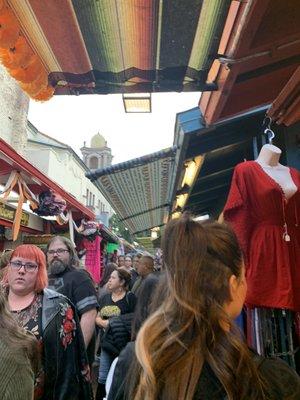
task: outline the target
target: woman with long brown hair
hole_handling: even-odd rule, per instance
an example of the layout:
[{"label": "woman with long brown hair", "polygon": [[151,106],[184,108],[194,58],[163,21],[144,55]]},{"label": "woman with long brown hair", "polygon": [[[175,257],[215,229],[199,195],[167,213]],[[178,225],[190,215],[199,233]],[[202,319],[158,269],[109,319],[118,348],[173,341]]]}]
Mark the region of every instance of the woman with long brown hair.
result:
[{"label": "woman with long brown hair", "polygon": [[34,388],[34,373],[37,368],[37,342],[35,338],[19,327],[8,309],[5,292],[0,287],[0,398],[8,400],[32,400]]},{"label": "woman with long brown hair", "polygon": [[130,373],[129,389],[126,398],[133,400],[201,400],[230,400],[299,399],[300,393],[299,377],[282,360],[267,360],[253,354],[244,342],[241,334],[236,328],[233,321],[241,311],[245,298],[247,287],[242,255],[234,233],[225,225],[216,223],[200,224],[186,214],[180,218],[172,220],[167,226],[164,233],[163,248],[164,265],[167,278],[167,290],[165,299],[158,308],[145,322],[138,333],[135,350],[137,360],[135,367]]}]

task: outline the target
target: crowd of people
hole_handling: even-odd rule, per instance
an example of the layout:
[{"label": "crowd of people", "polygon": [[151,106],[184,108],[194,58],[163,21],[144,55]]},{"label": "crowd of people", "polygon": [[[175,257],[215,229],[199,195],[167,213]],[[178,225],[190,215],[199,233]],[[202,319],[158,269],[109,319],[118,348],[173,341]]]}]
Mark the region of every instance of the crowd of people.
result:
[{"label": "crowd of people", "polygon": [[[300,399],[300,380],[296,372],[281,360],[263,358],[247,347],[244,339],[234,322],[242,310],[247,290],[242,254],[233,231],[225,224],[196,222],[188,213],[167,223],[162,242],[163,268],[158,272],[153,257],[147,254],[121,255],[113,258],[106,264],[99,287],[95,287],[89,273],[80,267],[75,247],[67,238],[57,236],[50,241],[45,252],[33,245],[19,245],[1,259],[0,322],[0,398],[6,400],[104,400],[239,400]],[[93,393],[90,370],[95,368],[95,359],[99,361],[98,384]]]}]

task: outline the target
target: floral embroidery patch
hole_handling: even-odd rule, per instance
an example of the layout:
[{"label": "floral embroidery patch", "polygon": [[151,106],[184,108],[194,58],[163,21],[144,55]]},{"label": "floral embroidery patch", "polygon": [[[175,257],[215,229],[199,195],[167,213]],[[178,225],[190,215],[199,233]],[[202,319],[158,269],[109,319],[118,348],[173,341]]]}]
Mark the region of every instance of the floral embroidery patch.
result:
[{"label": "floral embroidery patch", "polygon": [[60,329],[60,335],[64,349],[66,349],[68,345],[72,343],[73,339],[75,336],[76,327],[76,323],[74,319],[74,314],[73,310],[70,305],[66,304],[61,304],[60,302],[61,308],[61,314],[64,318],[63,319],[62,325]]}]

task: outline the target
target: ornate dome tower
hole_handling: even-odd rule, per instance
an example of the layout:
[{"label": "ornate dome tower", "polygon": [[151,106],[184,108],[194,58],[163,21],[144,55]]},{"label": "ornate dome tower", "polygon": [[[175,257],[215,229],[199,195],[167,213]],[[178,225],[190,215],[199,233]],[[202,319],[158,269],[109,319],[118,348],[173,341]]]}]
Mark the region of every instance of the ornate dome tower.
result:
[{"label": "ornate dome tower", "polygon": [[91,148],[99,148],[97,149],[103,148],[107,146],[107,143],[104,137],[98,132],[97,134],[92,137],[91,142]]},{"label": "ornate dome tower", "polygon": [[111,153],[111,148],[107,147],[107,143],[104,137],[98,132],[97,134],[92,137],[90,147],[86,147],[86,142],[84,142],[84,146],[81,149],[82,154],[84,163],[91,169],[95,169],[104,168],[111,165],[112,159],[113,157]]}]

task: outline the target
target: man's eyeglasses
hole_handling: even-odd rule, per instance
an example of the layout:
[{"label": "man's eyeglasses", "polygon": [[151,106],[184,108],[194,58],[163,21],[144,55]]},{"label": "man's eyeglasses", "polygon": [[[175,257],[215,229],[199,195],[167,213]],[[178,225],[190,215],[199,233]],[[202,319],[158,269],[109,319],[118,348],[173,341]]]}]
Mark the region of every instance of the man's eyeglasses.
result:
[{"label": "man's eyeglasses", "polygon": [[60,249],[53,250],[49,250],[48,249],[47,254],[52,255],[54,255],[56,253],[59,255],[64,254],[65,252],[69,252],[69,250],[67,249],[58,248]]},{"label": "man's eyeglasses", "polygon": [[38,265],[33,263],[27,262],[29,263],[23,263],[20,261],[10,261],[10,265],[13,269],[19,271],[23,266],[26,272],[34,272],[38,267]]}]

